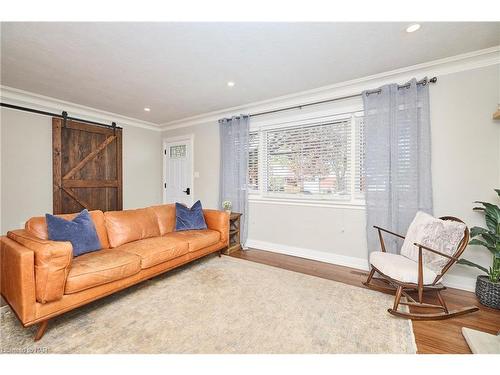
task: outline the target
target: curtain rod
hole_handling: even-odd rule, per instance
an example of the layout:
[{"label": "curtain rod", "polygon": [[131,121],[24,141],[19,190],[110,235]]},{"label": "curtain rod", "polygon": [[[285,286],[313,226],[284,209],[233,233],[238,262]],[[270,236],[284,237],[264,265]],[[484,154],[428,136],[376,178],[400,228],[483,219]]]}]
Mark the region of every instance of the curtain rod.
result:
[{"label": "curtain rod", "polygon": [[[301,109],[305,107],[327,103],[335,101],[348,99],[357,97],[362,96],[362,92],[361,93],[355,94],[339,97],[313,102],[304,104],[281,108],[279,109],[249,114],[250,117],[260,116],[294,109]],[[430,79],[425,78],[419,81],[417,81],[417,85],[426,85],[429,83],[437,83],[437,77],[433,77]],[[367,91],[367,95],[374,94],[379,94],[381,91],[381,89],[376,89],[378,90]],[[407,88],[410,86],[410,83],[406,83],[406,84],[398,86],[398,89]]]},{"label": "curtain rod", "polygon": [[68,116],[67,112],[63,110],[62,114],[53,113],[25,107],[4,103],[0,103],[0,106],[17,110],[49,116],[63,119],[64,120],[68,120],[86,123],[108,128],[115,129],[122,129],[121,127],[117,126],[115,122],[110,125],[89,120],[82,119],[74,117]]}]

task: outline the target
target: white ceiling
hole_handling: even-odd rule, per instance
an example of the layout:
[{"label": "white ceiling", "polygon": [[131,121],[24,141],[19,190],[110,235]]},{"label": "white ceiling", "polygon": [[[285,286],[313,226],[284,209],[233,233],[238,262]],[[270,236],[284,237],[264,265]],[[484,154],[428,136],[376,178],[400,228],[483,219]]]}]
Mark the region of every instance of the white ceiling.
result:
[{"label": "white ceiling", "polygon": [[[1,23],[1,84],[47,96],[159,124],[199,114],[288,94],[485,48],[500,44],[500,23],[424,23],[419,31],[411,34],[404,32],[408,23]],[[230,80],[237,84],[229,89],[226,84]],[[151,112],[144,112],[144,106],[151,107]]]}]

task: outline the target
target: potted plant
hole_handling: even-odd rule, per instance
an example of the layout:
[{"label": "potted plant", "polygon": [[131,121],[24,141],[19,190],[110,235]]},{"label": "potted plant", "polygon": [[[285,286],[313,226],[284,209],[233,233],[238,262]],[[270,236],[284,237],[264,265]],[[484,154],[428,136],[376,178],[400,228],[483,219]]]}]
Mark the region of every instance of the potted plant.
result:
[{"label": "potted plant", "polygon": [[222,202],[222,206],[224,210],[230,213],[231,213],[232,205],[231,201],[227,200],[226,200]]},{"label": "potted plant", "polygon": [[[458,263],[476,267],[485,272],[488,276],[482,275],[477,276],[476,289],[476,294],[482,304],[493,308],[500,309],[500,206],[490,203],[478,201],[483,207],[475,207],[474,210],[483,211],[485,216],[485,220],[487,228],[477,227],[471,228],[471,238],[470,245],[478,245],[486,247],[493,255],[492,266],[488,269],[470,261],[465,259],[460,259]],[[500,189],[495,189],[495,190],[500,198]]]}]

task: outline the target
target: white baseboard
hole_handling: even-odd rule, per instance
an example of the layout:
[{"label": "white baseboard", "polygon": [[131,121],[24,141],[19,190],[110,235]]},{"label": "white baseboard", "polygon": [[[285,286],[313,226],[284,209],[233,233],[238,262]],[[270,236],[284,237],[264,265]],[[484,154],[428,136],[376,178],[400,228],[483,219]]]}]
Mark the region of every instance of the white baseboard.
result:
[{"label": "white baseboard", "polygon": [[329,253],[322,251],[315,250],[268,242],[249,239],[245,242],[247,247],[278,253],[314,260],[333,264],[356,268],[362,270],[368,270],[368,264],[367,259],[346,256],[333,253]]},{"label": "white baseboard", "polygon": [[443,277],[443,284],[448,287],[453,288],[474,292],[475,290],[476,279],[474,278],[459,276],[451,274],[448,274]]},{"label": "white baseboard", "polygon": [[[361,258],[353,257],[332,253],[310,249],[302,248],[281,244],[251,239],[246,240],[246,247],[299,257],[302,258],[324,262],[358,269],[364,271],[368,271],[368,262],[366,258]],[[448,287],[474,292],[475,288],[475,279],[473,278],[459,276],[449,274],[444,277],[443,284]]]}]

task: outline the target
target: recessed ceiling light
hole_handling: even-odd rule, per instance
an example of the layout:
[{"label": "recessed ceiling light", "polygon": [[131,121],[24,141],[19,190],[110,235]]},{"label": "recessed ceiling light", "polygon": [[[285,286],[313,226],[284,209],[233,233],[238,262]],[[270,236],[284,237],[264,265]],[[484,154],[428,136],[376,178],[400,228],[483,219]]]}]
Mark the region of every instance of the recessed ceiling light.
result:
[{"label": "recessed ceiling light", "polygon": [[235,82],[231,81],[228,81],[227,84],[228,87],[234,87],[235,86]]},{"label": "recessed ceiling light", "polygon": [[145,106],[144,111],[149,112],[152,110],[148,107],[146,107]]},{"label": "recessed ceiling light", "polygon": [[406,32],[411,33],[416,31],[420,29],[421,25],[416,23],[411,25],[406,28]]}]

